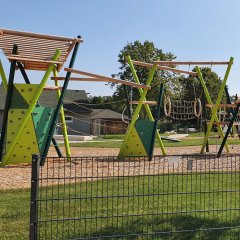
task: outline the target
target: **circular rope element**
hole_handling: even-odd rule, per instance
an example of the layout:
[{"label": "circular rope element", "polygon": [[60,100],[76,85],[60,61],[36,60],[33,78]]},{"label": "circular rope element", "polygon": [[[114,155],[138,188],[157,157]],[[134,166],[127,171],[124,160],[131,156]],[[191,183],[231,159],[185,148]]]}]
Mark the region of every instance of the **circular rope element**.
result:
[{"label": "circular rope element", "polygon": [[[194,102],[194,114],[198,119],[201,115],[202,111],[202,106],[201,101],[198,97]],[[198,107],[198,112],[197,109],[197,105]]]},{"label": "circular rope element", "polygon": [[121,115],[122,119],[123,122],[129,124],[129,121],[125,120],[124,118],[124,114],[126,110],[126,106],[123,110]]},{"label": "circular rope element", "polygon": [[164,112],[165,116],[170,116],[171,114],[171,101],[169,97],[164,97]]}]

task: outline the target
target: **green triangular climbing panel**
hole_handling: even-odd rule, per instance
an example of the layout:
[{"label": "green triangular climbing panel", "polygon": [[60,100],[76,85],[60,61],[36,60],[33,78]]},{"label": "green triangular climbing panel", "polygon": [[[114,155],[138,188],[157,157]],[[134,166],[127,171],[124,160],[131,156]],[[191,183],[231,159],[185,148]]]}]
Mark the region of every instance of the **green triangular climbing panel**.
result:
[{"label": "green triangular climbing panel", "polygon": [[39,84],[14,84],[14,86],[22,96],[27,103],[30,104],[37,91],[39,88]]},{"label": "green triangular climbing panel", "polygon": [[[13,150],[11,155],[7,161],[8,164],[22,163],[31,162],[32,158],[32,154],[40,153],[39,152],[39,150],[36,136],[33,121],[31,117],[30,117],[21,135],[20,136],[18,141],[14,147],[14,150]],[[22,119],[26,113],[26,109],[10,109],[8,115],[8,124],[6,140],[6,152],[8,151],[12,144],[12,143],[15,138],[22,121]],[[4,157],[3,160],[4,162]]]},{"label": "green triangular climbing panel", "polygon": [[148,154],[149,155],[151,151],[151,142],[153,134],[154,122],[149,120],[137,120],[135,123],[135,127],[142,142],[144,146],[146,151]]},{"label": "green triangular climbing panel", "polygon": [[37,108],[36,106],[32,114],[33,118],[34,125],[36,133],[36,135],[40,151],[40,153],[42,153],[44,149],[48,136],[50,129],[53,117],[55,110],[55,108],[48,107],[44,107],[38,106]]},{"label": "green triangular climbing panel", "polygon": [[134,125],[133,129],[130,133],[126,144],[122,146],[121,151],[120,149],[119,157],[136,156],[149,156],[151,153],[151,142],[153,135],[154,126],[154,122],[149,120],[137,120]]},{"label": "green triangular climbing panel", "polygon": [[124,149],[121,149],[120,154],[119,152],[119,157],[138,156],[148,156],[148,155],[142,142],[140,136],[139,136],[137,131],[134,127],[130,134],[128,141],[124,147]]}]

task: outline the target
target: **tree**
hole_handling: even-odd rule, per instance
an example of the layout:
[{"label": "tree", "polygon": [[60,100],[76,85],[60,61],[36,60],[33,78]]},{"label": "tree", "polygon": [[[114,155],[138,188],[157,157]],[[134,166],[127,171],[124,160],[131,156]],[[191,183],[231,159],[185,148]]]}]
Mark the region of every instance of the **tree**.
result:
[{"label": "tree", "polygon": [[[197,98],[201,98],[204,94],[202,86],[198,77],[188,76],[187,77],[183,77],[179,78],[179,81],[181,81],[183,99],[188,100],[190,101],[195,99],[195,97]],[[208,67],[203,67],[205,68],[201,68],[202,75],[209,93],[212,101],[215,102],[217,98],[222,82],[221,78],[214,72]],[[196,71],[195,67],[192,71]]]},{"label": "tree", "polygon": [[[130,55],[131,59],[138,61],[141,61],[150,63],[157,60],[163,60],[170,61],[176,58],[172,53],[164,53],[162,49],[159,49],[154,46],[153,42],[146,41],[142,44],[140,41],[136,41],[133,43],[128,43],[120,52],[118,56],[118,61],[121,65],[120,68],[120,72],[111,76],[115,77],[116,76],[123,80],[127,80],[130,81],[135,82],[130,69],[128,65],[125,60],[125,56]],[[179,87],[180,86],[177,78],[179,75],[160,70],[155,73],[151,86],[151,90],[148,92],[147,97],[148,100],[157,100],[159,92],[159,87],[161,82],[164,81],[166,86],[166,90],[172,94],[176,94]],[[143,67],[135,66],[136,71],[140,81],[144,85],[149,75],[150,69]],[[113,99],[116,100],[125,99],[124,92],[124,88],[122,85],[118,85],[114,94],[113,95]],[[133,93],[133,100],[139,100],[140,96],[137,89],[133,87],[132,91]]]}]

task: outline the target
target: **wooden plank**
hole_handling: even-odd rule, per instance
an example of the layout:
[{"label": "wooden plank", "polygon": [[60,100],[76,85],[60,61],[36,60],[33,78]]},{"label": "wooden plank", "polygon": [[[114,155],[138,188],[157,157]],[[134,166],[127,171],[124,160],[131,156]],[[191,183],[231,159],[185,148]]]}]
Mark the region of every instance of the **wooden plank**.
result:
[{"label": "wooden plank", "polygon": [[37,62],[44,63],[53,64],[51,63],[56,64],[62,64],[62,62],[49,60],[33,59],[34,58],[29,59],[31,58],[22,58],[17,55],[13,55],[11,56],[7,56],[8,59],[11,60],[25,61],[32,62]]},{"label": "wooden plank", "polygon": [[153,61],[153,63],[160,65],[169,65],[173,66],[182,65],[189,65],[187,66],[192,65],[227,65],[230,63],[227,61]]},{"label": "wooden plank", "polygon": [[5,39],[1,39],[0,37],[0,47],[6,50],[10,50],[11,49],[13,44],[17,44],[19,46],[19,50],[24,49],[41,49],[38,51],[41,52],[40,50],[50,50],[52,51],[58,49],[66,51],[71,47],[71,44],[64,44],[52,43],[52,44],[48,42],[23,42],[18,40],[14,40],[10,41]]},{"label": "wooden plank", "polygon": [[[110,82],[122,84],[132,86],[137,88],[150,89],[151,89],[151,87],[146,85],[143,85],[132,82],[127,81],[119,79],[116,79],[100,75],[87,72],[77,70],[70,68],[65,68],[64,70],[68,72],[70,72],[83,75],[94,78],[94,80],[93,80],[90,78],[87,80],[91,81],[99,81],[99,80],[103,82]],[[85,80],[83,80],[79,79],[79,81],[87,81]]]},{"label": "wooden plank", "polygon": [[[178,69],[162,66],[159,66],[158,64],[157,69],[162,70],[163,70],[179,73],[191,75],[197,76],[197,73],[196,72],[192,72]],[[153,67],[154,64],[147,63],[143,62],[136,61],[132,61],[134,65],[146,67],[150,67],[149,68]]]},{"label": "wooden plank", "polygon": [[[219,104],[219,107],[234,108],[238,107],[237,106],[236,104]],[[206,104],[206,107],[213,108],[217,105],[215,104]]]},{"label": "wooden plank", "polygon": [[[88,76],[88,78],[84,77],[80,78],[82,77],[70,77],[70,79],[68,80],[75,81],[98,81],[105,82],[107,81],[97,78],[92,78],[94,77],[89,78]],[[65,80],[65,77],[50,77],[52,78],[50,79],[55,81],[56,80],[58,81]]]},{"label": "wooden plank", "polygon": [[[32,55],[28,54],[21,54],[15,55],[9,54],[5,56],[8,58],[14,57],[13,58],[17,56],[19,58],[25,59],[38,60],[47,61],[51,61],[52,57],[49,57],[53,55],[53,52],[50,56],[50,53],[47,57],[47,55],[43,56],[38,55],[33,53]],[[64,62],[64,58],[59,58],[61,59],[57,61],[60,63]]]},{"label": "wooden plank", "polygon": [[[213,125],[228,125],[231,123],[229,122],[213,122]],[[240,123],[236,122],[232,125],[240,125]],[[210,124],[210,122],[207,122],[207,124]]]},{"label": "wooden plank", "polygon": [[29,32],[18,31],[7,29],[0,29],[0,30],[3,34],[3,35],[5,34],[21,36],[29,37],[34,38],[46,39],[50,40],[65,41],[71,41],[76,40],[80,42],[84,41],[82,39],[70,38],[65,37],[61,36],[57,36],[42,34],[35,33]]},{"label": "wooden plank", "polygon": [[47,90],[61,90],[62,88],[63,87],[53,86],[46,86],[48,85],[44,86],[44,88],[42,89]]},{"label": "wooden plank", "polygon": [[[143,104],[153,105],[157,105],[158,103],[155,101],[143,101]],[[135,105],[139,104],[139,101],[132,101],[128,102],[131,104],[135,104]]]}]

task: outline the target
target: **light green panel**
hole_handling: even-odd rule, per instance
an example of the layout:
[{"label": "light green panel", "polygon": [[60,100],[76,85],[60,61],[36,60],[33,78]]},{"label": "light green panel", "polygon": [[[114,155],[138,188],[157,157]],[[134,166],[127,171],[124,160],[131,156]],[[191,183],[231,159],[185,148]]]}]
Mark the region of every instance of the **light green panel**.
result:
[{"label": "light green panel", "polygon": [[[6,164],[25,163],[31,162],[32,158],[32,154],[36,154],[39,153],[39,150],[37,141],[33,122],[32,117],[30,117],[18,141],[15,146],[13,151]],[[22,121],[22,119],[26,112],[26,110],[20,109],[11,109],[9,110],[8,119],[8,124],[6,142],[6,151],[8,151],[17,133]],[[4,157],[3,160],[4,162]]]},{"label": "light green panel", "polygon": [[28,104],[29,104],[32,102],[33,96],[34,98],[39,88],[39,84],[14,84],[14,86],[19,92]]},{"label": "light green panel", "polygon": [[148,156],[148,155],[143,144],[142,143],[140,138],[135,127],[131,130],[129,139],[128,141],[124,147],[121,152],[118,156],[119,157],[123,157],[140,156]]}]

